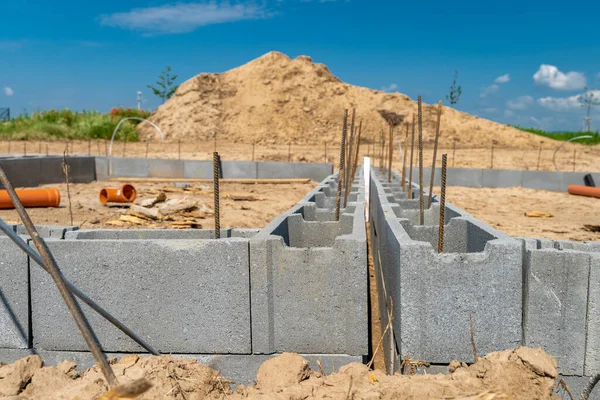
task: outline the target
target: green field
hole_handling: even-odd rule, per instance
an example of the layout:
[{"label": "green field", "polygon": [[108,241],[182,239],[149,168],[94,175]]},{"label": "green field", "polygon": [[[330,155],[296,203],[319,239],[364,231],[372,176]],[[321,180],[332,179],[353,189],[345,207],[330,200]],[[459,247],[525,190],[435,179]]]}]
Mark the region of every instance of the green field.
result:
[{"label": "green field", "polygon": [[[129,117],[148,118],[151,113],[147,111],[121,107],[112,109],[107,114],[96,111],[88,111],[74,112],[68,109],[60,110],[46,110],[30,114],[26,112],[9,121],[0,122],[0,140],[27,140],[78,139],[110,139],[118,123],[124,118]],[[128,120],[121,124],[116,139],[121,140],[138,141],[138,134],[135,128],[140,121]]]},{"label": "green field", "polygon": [[600,144],[600,134],[597,132],[555,132],[549,133],[543,130],[532,128],[526,128],[518,126],[512,126],[515,128],[527,132],[535,134],[551,139],[561,141],[566,141],[575,137],[582,136],[593,136],[593,138],[581,139],[573,142],[589,145],[595,145]]}]

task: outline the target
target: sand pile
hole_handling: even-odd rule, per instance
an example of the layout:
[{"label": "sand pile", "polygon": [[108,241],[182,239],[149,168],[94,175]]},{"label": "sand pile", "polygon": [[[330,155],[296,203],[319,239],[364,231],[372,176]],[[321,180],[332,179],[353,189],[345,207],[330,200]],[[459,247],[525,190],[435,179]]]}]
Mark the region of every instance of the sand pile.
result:
[{"label": "sand pile", "polygon": [[[293,60],[281,53],[271,52],[242,66],[220,74],[200,74],[183,83],[172,98],[159,108],[150,120],[159,126],[170,140],[174,139],[212,141],[215,133],[221,141],[250,143],[254,141],[267,144],[286,143],[291,140],[293,144],[333,142],[339,142],[344,108],[357,108],[357,119],[363,119],[365,137],[378,136],[387,125],[378,111],[383,110],[406,114],[409,120],[417,110],[416,102],[401,93],[387,93],[346,84],[332,74],[325,65],[312,62],[311,57],[301,56]],[[500,124],[444,107],[442,144],[453,142],[454,138],[460,140],[460,146],[490,146],[494,139],[501,145],[517,146],[522,148],[539,146],[540,137]],[[433,142],[436,106],[423,106],[424,141]],[[139,128],[142,137],[156,137],[156,131],[148,124],[141,124]]]},{"label": "sand pile", "polygon": [[[211,368],[191,360],[178,359],[168,356],[141,358],[136,355],[125,356],[119,361],[111,360],[112,367],[121,384],[144,377],[154,386],[138,399],[142,400],[175,399],[193,400],[210,398],[227,399],[296,399],[319,398],[348,399],[497,399],[505,398],[524,399],[551,399],[555,379],[557,375],[556,361],[540,349],[522,348],[492,353],[470,366],[455,361],[451,366],[449,375],[402,375],[388,376],[379,371],[372,372],[364,365],[355,363],[342,367],[338,373],[327,376],[323,376],[309,369],[306,361],[298,355],[288,353],[264,362],[258,372],[256,385],[246,388],[240,385],[235,390]],[[100,397],[107,389],[97,366],[80,375],[75,369],[75,364],[65,361],[55,367],[43,367],[39,356],[29,356],[14,363],[0,366],[0,398],[21,399],[92,399]]]}]

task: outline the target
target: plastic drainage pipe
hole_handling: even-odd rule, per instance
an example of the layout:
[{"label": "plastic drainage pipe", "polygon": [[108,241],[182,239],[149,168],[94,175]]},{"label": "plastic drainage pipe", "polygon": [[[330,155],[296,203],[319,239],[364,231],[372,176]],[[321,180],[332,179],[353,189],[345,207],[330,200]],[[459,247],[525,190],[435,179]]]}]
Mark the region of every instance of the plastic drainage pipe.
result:
[{"label": "plastic drainage pipe", "polygon": [[568,193],[574,195],[578,195],[583,196],[600,198],[600,188],[596,187],[592,187],[577,185],[569,185],[568,188]]},{"label": "plastic drainage pipe", "polygon": [[[16,194],[21,201],[24,207],[58,207],[60,203],[60,193],[58,189],[55,188],[51,189],[24,189],[16,190]],[[13,203],[6,190],[0,190],[0,209],[11,209],[15,208]]]},{"label": "plastic drainage pipe", "polygon": [[124,184],[121,188],[117,189],[113,188],[105,188],[101,190],[99,196],[100,202],[104,205],[109,202],[122,203],[129,203],[133,202],[136,198],[137,194],[136,189],[132,185],[128,184]]}]

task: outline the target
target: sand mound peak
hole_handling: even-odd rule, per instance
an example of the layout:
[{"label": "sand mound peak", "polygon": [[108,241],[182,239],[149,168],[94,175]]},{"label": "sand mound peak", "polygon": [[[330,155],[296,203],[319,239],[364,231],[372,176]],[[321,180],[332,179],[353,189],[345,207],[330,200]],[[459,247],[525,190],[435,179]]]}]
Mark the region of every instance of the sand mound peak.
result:
[{"label": "sand mound peak", "polygon": [[[379,137],[382,129],[387,131],[387,122],[382,118],[381,111],[405,115],[405,121],[410,121],[417,110],[417,103],[402,93],[387,93],[344,83],[330,71],[326,65],[314,62],[310,56],[302,55],[293,59],[280,52],[272,51],[243,65],[223,73],[201,73],[182,84],[172,98],[159,108],[150,120],[160,126],[168,139],[182,139],[188,141],[211,141],[217,134],[218,140],[250,143],[255,141],[261,143],[308,143],[339,142],[344,108],[356,108],[357,121],[363,120],[363,138],[374,140]],[[441,145],[458,140],[461,146],[488,147],[494,139],[497,144],[524,147],[535,147],[545,139],[510,127],[463,113],[448,107],[443,107]],[[437,105],[423,104],[424,139],[426,143],[433,141]],[[148,124],[141,124],[139,128],[142,138],[155,137],[156,133]],[[401,126],[403,136],[406,130]]]}]

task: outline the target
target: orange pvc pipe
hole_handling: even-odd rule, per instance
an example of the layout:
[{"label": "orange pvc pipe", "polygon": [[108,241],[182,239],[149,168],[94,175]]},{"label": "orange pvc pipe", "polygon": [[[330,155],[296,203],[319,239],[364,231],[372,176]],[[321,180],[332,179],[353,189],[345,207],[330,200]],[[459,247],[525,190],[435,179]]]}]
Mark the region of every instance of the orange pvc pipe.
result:
[{"label": "orange pvc pipe", "polygon": [[122,203],[129,203],[133,202],[136,198],[137,194],[136,189],[132,185],[128,184],[124,184],[121,188],[117,189],[113,188],[105,188],[101,190],[99,196],[100,202],[104,205],[109,202]]},{"label": "orange pvc pipe", "polygon": [[[20,189],[15,192],[25,208],[32,207],[58,207],[60,203],[60,193],[58,189],[54,188],[52,189]],[[0,209],[13,209],[14,205],[6,190],[0,190]]]},{"label": "orange pvc pipe", "polygon": [[600,198],[600,188],[598,187],[592,187],[577,185],[569,185],[568,188],[568,193],[575,195]]}]

